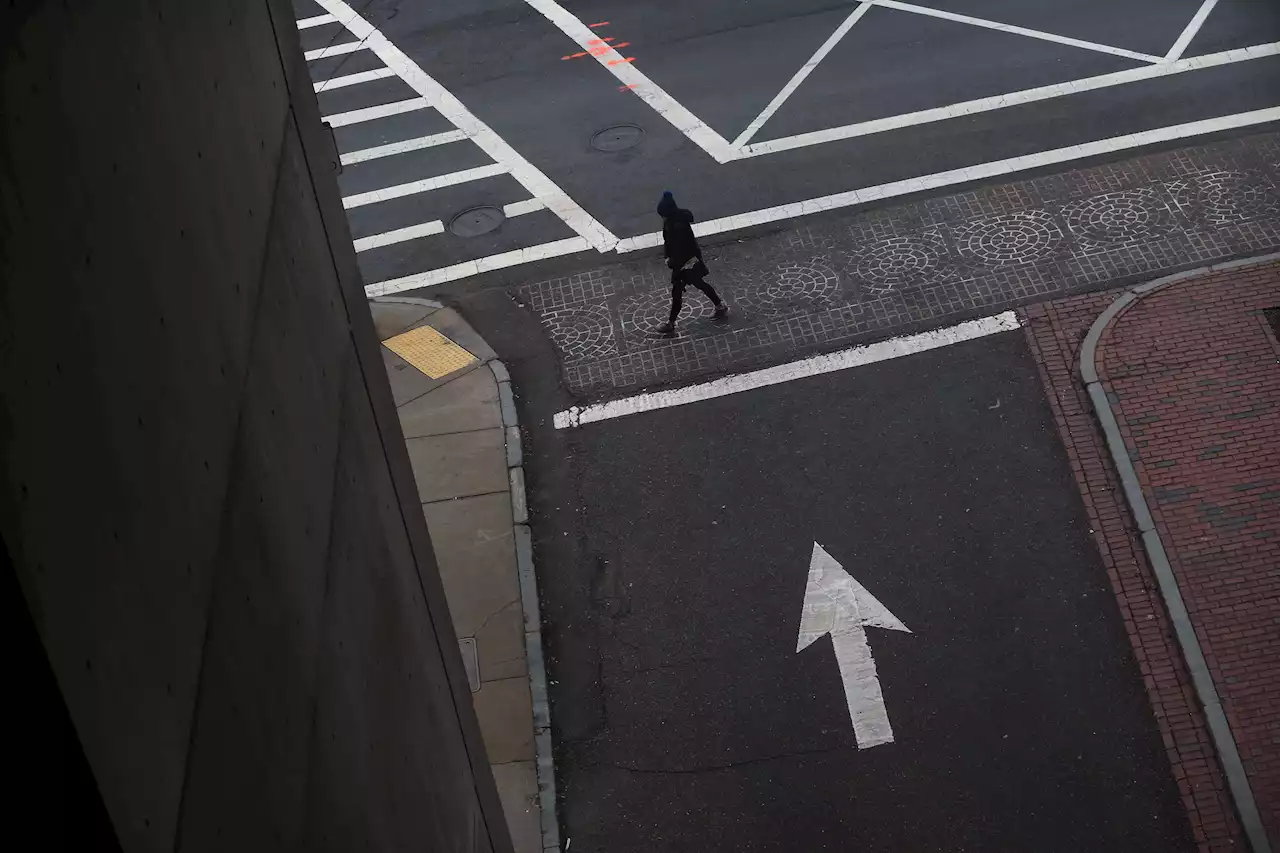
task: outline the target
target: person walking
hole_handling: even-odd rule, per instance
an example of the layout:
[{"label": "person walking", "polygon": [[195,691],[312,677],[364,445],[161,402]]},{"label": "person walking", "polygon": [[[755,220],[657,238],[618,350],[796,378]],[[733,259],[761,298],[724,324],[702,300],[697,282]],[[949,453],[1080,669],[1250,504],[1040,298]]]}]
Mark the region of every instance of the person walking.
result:
[{"label": "person walking", "polygon": [[665,191],[656,210],[663,219],[664,256],[671,271],[671,307],[668,321],[657,329],[663,335],[674,335],[675,323],[682,308],[684,289],[691,284],[708,297],[715,307],[715,319],[721,319],[727,315],[728,308],[712,286],[706,283],[704,279],[708,272],[698,243],[692,229],[693,215],[689,210],[678,207],[671,192]]}]

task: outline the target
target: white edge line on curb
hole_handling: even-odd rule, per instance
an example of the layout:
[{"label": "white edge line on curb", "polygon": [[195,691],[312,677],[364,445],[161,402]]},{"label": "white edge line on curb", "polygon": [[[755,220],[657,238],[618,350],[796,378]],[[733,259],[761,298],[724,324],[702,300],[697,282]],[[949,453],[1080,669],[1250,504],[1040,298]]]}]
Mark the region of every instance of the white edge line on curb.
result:
[{"label": "white edge line on curb", "polygon": [[[1280,107],[1272,107],[1238,114],[1193,122],[981,164],[787,204],[697,223],[693,229],[698,236],[706,236],[796,217],[1008,174],[1136,148],[1158,143],[1280,120]],[[616,252],[623,253],[661,245],[661,231],[622,239],[616,247]]]},{"label": "white edge line on curb", "polygon": [[680,388],[643,394],[566,410],[554,415],[554,425],[557,430],[721,397],[796,380],[871,364],[1019,328],[1021,324],[1015,311],[1011,311],[965,322],[949,327],[886,340],[833,353],[815,356],[789,363]]},{"label": "white edge line on curb", "polygon": [[538,198],[570,228],[600,252],[604,252],[616,245],[618,238],[475,115],[457,98],[423,70],[378,30],[366,21],[343,0],[315,0],[319,5],[335,17],[404,81],[496,162],[502,165],[533,196]]}]

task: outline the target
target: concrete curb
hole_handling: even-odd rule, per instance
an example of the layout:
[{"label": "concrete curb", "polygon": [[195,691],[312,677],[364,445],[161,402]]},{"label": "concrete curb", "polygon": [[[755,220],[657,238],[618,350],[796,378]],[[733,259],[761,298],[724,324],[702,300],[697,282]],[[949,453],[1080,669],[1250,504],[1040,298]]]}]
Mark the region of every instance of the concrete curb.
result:
[{"label": "concrete curb", "polygon": [[541,636],[541,622],[523,466],[523,454],[518,419],[509,372],[500,360],[494,359],[488,363],[499,389],[501,414],[506,436],[507,458],[520,593],[524,621],[526,660],[531,693],[535,748],[535,760],[539,792],[540,820],[544,853],[560,853],[560,837],[556,810],[557,796],[552,748],[547,681]]},{"label": "concrete curb", "polygon": [[1207,274],[1280,260],[1280,252],[1200,268],[1165,277],[1128,289],[1100,314],[1085,337],[1080,353],[1080,373],[1096,413],[1167,610],[1197,695],[1199,699],[1243,829],[1253,853],[1271,853],[1272,849],[1233,735],[1201,646],[1197,637],[1162,540],[1141,487],[1134,462],[1121,433],[1110,398],[1097,369],[1098,348],[1104,333],[1128,309],[1148,295]]},{"label": "concrete curb", "polygon": [[[483,361],[497,384],[502,425],[504,430],[514,545],[523,622],[526,661],[532,706],[532,722],[542,853],[562,853],[557,815],[557,792],[554,770],[548,687],[541,635],[541,622],[523,465],[524,458],[514,392],[509,371],[499,359],[490,358]],[[393,295],[373,298],[372,302],[417,305],[436,310],[447,307],[440,302],[422,298]]]},{"label": "concrete curb", "polygon": [[420,305],[436,309],[445,308],[444,304],[434,300],[423,298],[399,296],[385,296],[383,297],[376,297],[370,300],[374,302],[396,304],[407,304]]}]

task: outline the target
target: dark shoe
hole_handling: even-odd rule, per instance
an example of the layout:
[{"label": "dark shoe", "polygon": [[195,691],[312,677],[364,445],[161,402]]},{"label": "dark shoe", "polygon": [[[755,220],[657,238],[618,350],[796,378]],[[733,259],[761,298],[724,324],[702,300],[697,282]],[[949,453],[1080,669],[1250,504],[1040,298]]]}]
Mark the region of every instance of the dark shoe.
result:
[{"label": "dark shoe", "polygon": [[723,319],[728,315],[729,311],[727,304],[722,303],[715,307],[713,318],[717,320]]},{"label": "dark shoe", "polygon": [[658,327],[656,331],[665,336],[673,336],[675,332],[675,328],[673,323],[668,322]]}]

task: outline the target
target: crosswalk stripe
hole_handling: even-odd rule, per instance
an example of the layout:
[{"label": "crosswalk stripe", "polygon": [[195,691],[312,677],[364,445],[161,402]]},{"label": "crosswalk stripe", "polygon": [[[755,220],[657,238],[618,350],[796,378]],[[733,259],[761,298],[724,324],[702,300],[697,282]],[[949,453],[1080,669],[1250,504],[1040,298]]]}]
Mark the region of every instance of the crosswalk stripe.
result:
[{"label": "crosswalk stripe", "polygon": [[460,129],[441,133],[358,150],[341,155],[341,164],[347,165],[450,143],[465,140],[468,136]]},{"label": "crosswalk stripe", "polygon": [[432,190],[507,173],[507,169],[498,163],[485,166],[469,169],[434,177],[344,197],[343,206],[347,209]]},{"label": "crosswalk stripe", "polygon": [[[443,233],[445,224],[440,220],[433,221],[385,232],[354,240],[354,245],[357,252],[432,235]],[[545,203],[537,199],[530,199],[504,205],[503,212],[506,219],[546,209]]]},{"label": "crosswalk stripe", "polygon": [[354,240],[355,252],[360,252],[370,249],[431,235],[442,233],[444,229],[443,223],[440,219],[429,222],[385,232]]},{"label": "crosswalk stripe", "polygon": [[395,76],[395,72],[391,69],[386,67],[368,71],[360,72],[319,81],[314,84],[314,89],[317,93],[389,77]]},{"label": "crosswalk stripe", "polygon": [[586,238],[576,236],[538,245],[510,251],[429,271],[366,285],[365,292],[368,297],[382,296],[435,285],[492,271],[555,257],[591,250],[593,246]]},{"label": "crosswalk stripe", "polygon": [[297,20],[297,26],[299,30],[310,28],[337,21],[337,17],[329,13],[316,16]]},{"label": "crosswalk stripe", "polygon": [[362,49],[366,49],[368,45],[363,41],[352,42],[332,45],[308,51],[304,54],[304,58],[308,61],[312,61],[323,58],[342,55],[355,52]]},{"label": "crosswalk stripe", "polygon": [[322,121],[333,127],[339,127],[364,122],[402,113],[428,108],[428,104],[424,98],[416,97],[400,101],[331,115],[323,117]]},{"label": "crosswalk stripe", "polygon": [[546,209],[545,203],[540,200],[535,198],[504,205],[503,210],[505,216],[509,218],[526,214]]}]

